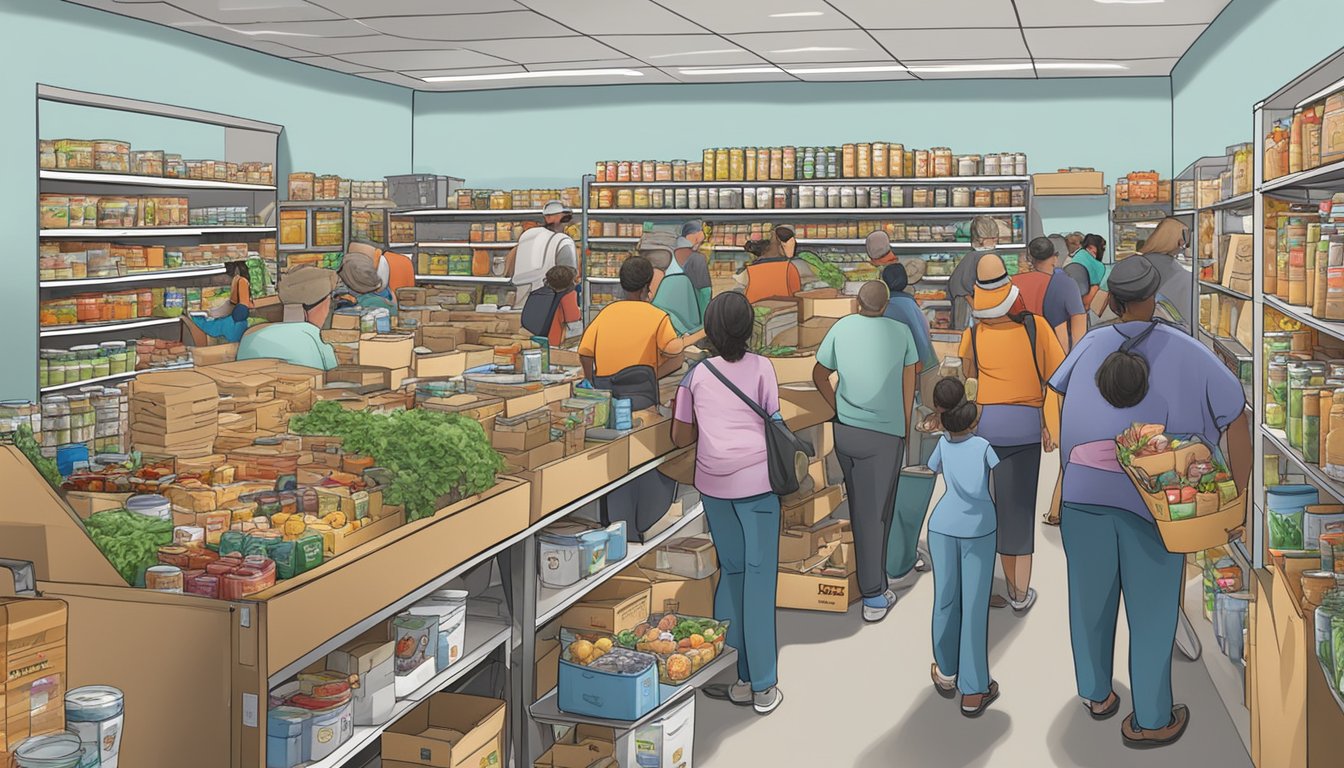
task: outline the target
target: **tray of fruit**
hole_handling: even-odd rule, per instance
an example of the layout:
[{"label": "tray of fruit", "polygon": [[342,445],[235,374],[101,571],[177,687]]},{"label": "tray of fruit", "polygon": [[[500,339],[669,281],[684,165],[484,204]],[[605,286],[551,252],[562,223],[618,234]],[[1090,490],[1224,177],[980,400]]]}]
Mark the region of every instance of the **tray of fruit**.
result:
[{"label": "tray of fruit", "polygon": [[662,616],[650,617],[650,621],[616,635],[617,646],[656,655],[658,661],[660,682],[669,685],[680,685],[722,653],[728,624],[711,618],[681,616],[669,613]]}]

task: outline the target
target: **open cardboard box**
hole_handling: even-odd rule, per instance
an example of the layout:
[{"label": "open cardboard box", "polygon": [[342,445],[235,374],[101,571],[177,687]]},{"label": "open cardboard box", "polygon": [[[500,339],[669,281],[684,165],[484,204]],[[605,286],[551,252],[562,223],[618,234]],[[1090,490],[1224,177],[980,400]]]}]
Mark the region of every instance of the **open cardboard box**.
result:
[{"label": "open cardboard box", "polygon": [[655,407],[634,412],[632,417],[642,421],[642,426],[633,430],[629,436],[629,466],[633,468],[671,452],[676,449],[671,437],[672,420],[658,413]]},{"label": "open cardboard box", "polygon": [[542,466],[535,470],[519,472],[519,476],[531,483],[531,522],[536,522],[546,515],[623,476],[629,469],[630,450],[627,436],[608,442],[590,441],[583,451]]},{"label": "open cardboard box", "polygon": [[649,618],[651,611],[651,588],[646,582],[612,579],[589,592],[584,599],[567,610],[561,617],[560,626],[586,631],[597,630],[614,634],[625,630],[632,629]]},{"label": "open cardboard box", "polygon": [[[855,570],[852,533],[846,531],[841,540],[825,544],[817,555],[800,562],[781,562],[777,580],[776,607],[843,613],[848,610],[848,606],[860,598]],[[844,571],[847,575],[840,575],[838,571]]]},{"label": "open cardboard box", "polygon": [[615,756],[615,747],[612,729],[582,724],[573,728],[565,738],[558,741],[533,763],[533,768],[588,768],[601,759]]},{"label": "open cardboard box", "polygon": [[842,486],[828,486],[794,506],[782,508],[782,520],[784,528],[810,527],[826,519],[836,511],[843,500]]},{"label": "open cardboard box", "polygon": [[499,765],[503,759],[500,752],[505,721],[506,702],[496,699],[452,693],[437,693],[390,726],[382,736],[381,752],[384,766],[404,765],[431,768],[473,768]]},{"label": "open cardboard box", "polygon": [[777,382],[781,384],[811,382],[816,360],[815,351],[802,352],[786,357],[767,357],[775,371]]},{"label": "open cardboard box", "polygon": [[641,562],[626,567],[619,576],[613,577],[612,581],[624,581],[634,585],[646,587],[650,590],[650,614],[673,613],[691,616],[714,616],[714,593],[719,571],[704,579],[690,579],[674,574],[657,571],[647,567]]}]

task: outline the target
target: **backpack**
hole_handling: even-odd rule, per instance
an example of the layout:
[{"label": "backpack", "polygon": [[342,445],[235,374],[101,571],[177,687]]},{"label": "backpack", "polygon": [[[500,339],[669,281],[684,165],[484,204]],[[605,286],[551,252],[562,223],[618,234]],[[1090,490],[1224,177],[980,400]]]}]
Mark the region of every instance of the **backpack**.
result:
[{"label": "backpack", "polygon": [[546,271],[557,264],[558,251],[569,236],[542,228],[534,228],[525,231],[519,240],[516,250],[514,270],[512,281],[514,285],[532,285],[540,288]]},{"label": "backpack", "polygon": [[548,336],[561,302],[566,294],[575,289],[571,288],[557,293],[547,285],[530,292],[524,303],[521,313],[521,326],[535,336]]},{"label": "backpack", "polygon": [[651,300],[652,304],[667,313],[677,334],[682,335],[699,330],[703,325],[697,293],[688,275],[683,272],[665,274],[659,284],[658,290]]},{"label": "backpack", "polygon": [[[1037,328],[1035,322],[1035,316],[1029,312],[1023,312],[1017,315],[1010,315],[1010,318],[1023,327],[1028,337],[1033,365],[1038,375],[1038,379],[1043,385],[1045,380],[1040,369],[1037,353]],[[980,376],[980,366],[978,358],[978,335],[977,331],[979,324],[977,323],[970,328],[972,347],[972,355],[975,362],[977,376]]]}]

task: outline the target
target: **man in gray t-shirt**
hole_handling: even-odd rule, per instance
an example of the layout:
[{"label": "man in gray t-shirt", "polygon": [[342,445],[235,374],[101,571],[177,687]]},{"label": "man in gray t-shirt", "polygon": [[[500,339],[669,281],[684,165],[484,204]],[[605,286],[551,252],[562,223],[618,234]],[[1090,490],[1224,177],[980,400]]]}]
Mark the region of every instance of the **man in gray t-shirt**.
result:
[{"label": "man in gray t-shirt", "polygon": [[681,234],[676,243],[675,259],[690,280],[695,289],[700,310],[702,317],[712,293],[712,283],[706,257],[697,249],[705,237],[703,221],[693,220],[683,224]]}]

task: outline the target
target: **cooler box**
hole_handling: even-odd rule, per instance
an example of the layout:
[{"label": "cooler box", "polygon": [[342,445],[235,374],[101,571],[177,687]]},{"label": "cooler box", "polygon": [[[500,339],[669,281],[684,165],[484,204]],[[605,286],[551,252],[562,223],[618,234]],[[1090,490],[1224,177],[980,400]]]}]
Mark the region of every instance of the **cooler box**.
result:
[{"label": "cooler box", "polygon": [[448,196],[454,193],[463,186],[465,180],[455,177],[426,174],[386,175],[389,196],[398,207],[409,208],[445,208]]},{"label": "cooler box", "polygon": [[656,660],[651,655],[643,654],[649,657],[649,666],[639,673],[626,675],[584,667],[561,658],[559,662],[557,693],[557,707],[567,713],[625,721],[637,720],[658,706],[660,695]]}]

